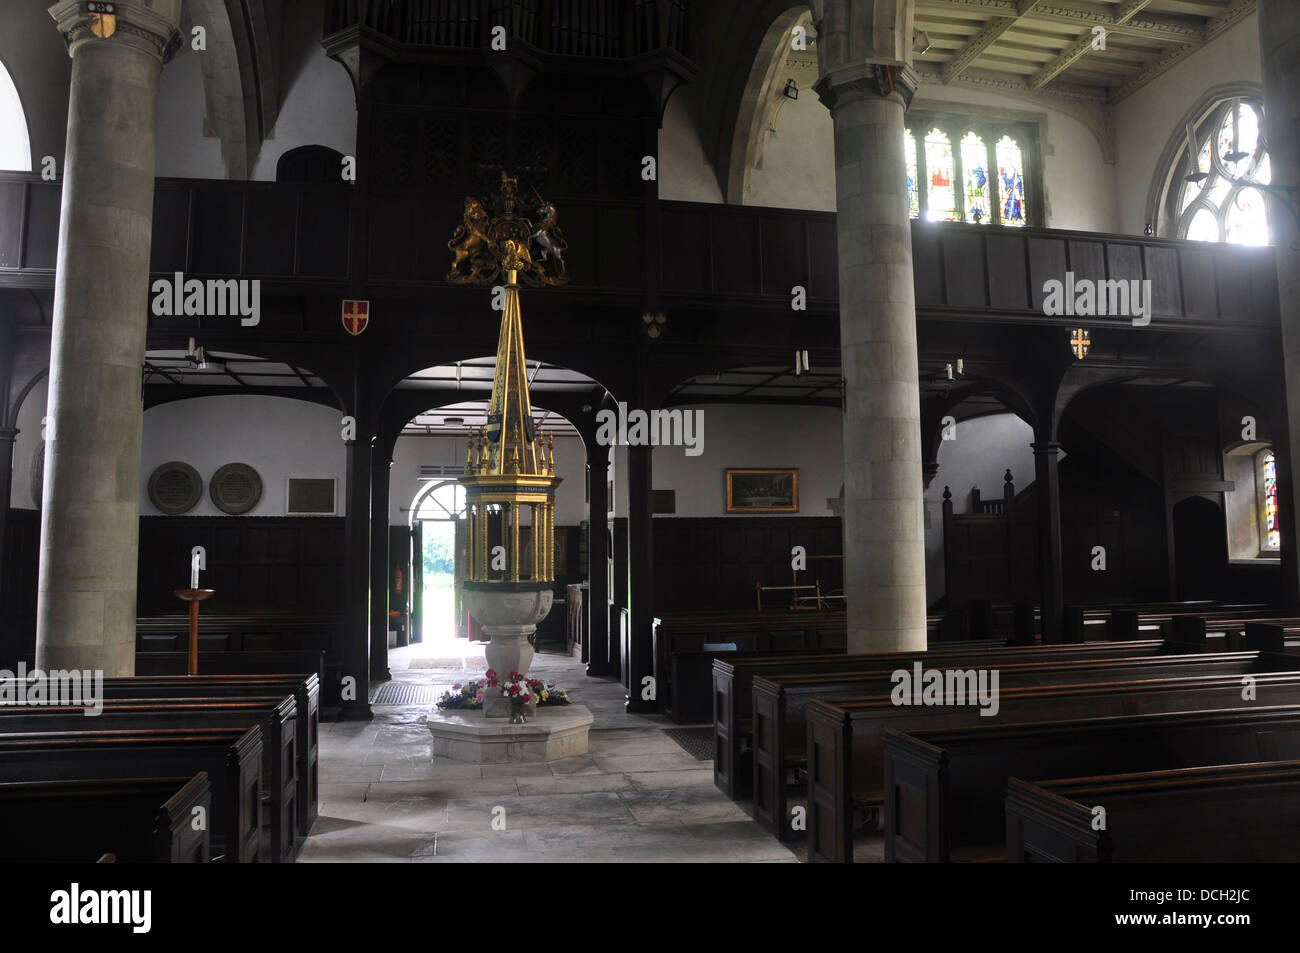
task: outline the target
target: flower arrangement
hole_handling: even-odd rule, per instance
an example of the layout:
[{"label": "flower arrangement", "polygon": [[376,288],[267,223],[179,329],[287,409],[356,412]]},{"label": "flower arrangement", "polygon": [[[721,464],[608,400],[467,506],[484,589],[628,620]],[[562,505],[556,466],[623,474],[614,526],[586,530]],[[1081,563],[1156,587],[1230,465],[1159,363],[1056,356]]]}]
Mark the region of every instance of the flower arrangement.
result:
[{"label": "flower arrangement", "polygon": [[482,707],[485,689],[489,686],[484,678],[453,685],[451,691],[444,691],[435,706],[442,709],[476,709]]},{"label": "flower arrangement", "polygon": [[553,706],[570,704],[566,691],[553,683],[546,683],[539,679],[531,679],[514,672],[510,673],[503,682],[494,670],[489,669],[483,678],[453,685],[451,691],[444,691],[435,705],[441,709],[482,709],[485,691],[496,688],[501,695],[513,701],[521,696],[526,696],[519,703],[519,708],[535,699],[537,706]]}]

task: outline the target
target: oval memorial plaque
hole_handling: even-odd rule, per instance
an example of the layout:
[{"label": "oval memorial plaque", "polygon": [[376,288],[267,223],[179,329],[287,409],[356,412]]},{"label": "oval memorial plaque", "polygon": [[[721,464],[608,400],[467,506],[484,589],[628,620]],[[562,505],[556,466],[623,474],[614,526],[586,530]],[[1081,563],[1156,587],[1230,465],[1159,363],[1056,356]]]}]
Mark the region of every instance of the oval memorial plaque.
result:
[{"label": "oval memorial plaque", "polygon": [[262,496],[263,486],[260,476],[252,467],[241,463],[231,463],[223,466],[214,473],[209,483],[209,495],[214,505],[223,512],[232,515],[240,515],[249,512],[259,503]]},{"label": "oval memorial plaque", "polygon": [[201,499],[203,483],[201,477],[195,468],[183,462],[173,461],[161,465],[154,470],[149,479],[147,490],[150,501],[159,511],[167,515],[181,515],[193,509]]}]

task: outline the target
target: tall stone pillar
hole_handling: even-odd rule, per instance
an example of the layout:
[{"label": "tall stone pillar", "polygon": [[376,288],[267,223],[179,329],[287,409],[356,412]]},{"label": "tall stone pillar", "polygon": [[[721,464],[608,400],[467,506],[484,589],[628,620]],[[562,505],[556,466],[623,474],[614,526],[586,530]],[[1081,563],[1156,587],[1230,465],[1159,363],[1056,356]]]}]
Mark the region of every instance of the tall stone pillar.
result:
[{"label": "tall stone pillar", "polygon": [[[1300,186],[1300,6],[1292,0],[1261,0],[1257,3],[1260,37],[1266,128],[1274,186]],[[1282,338],[1287,397],[1286,402],[1289,452],[1285,469],[1290,474],[1300,473],[1300,380],[1300,227],[1293,206],[1289,211],[1282,201],[1269,201],[1269,220],[1276,249]],[[1300,560],[1284,553],[1283,571],[1286,575],[1279,595],[1292,611],[1300,610]],[[1283,509],[1292,513],[1300,511],[1300,480],[1292,479]]]},{"label": "tall stone pillar", "polygon": [[[69,47],[72,64],[51,350],[46,459],[39,573],[36,662],[40,668],[101,668],[108,676],[134,673],[137,562],[142,418],[141,386],[146,333],[160,68],[179,43],[180,0],[118,0],[110,37],[95,36],[85,2],[66,0],[49,9]],[[177,567],[177,585],[184,582],[184,567]]]},{"label": "tall stone pillar", "polygon": [[1062,642],[1063,600],[1063,575],[1059,469],[1060,444],[1045,440],[1031,444],[1035,461],[1035,474],[1038,511],[1038,544],[1041,621],[1041,634],[1044,643]]},{"label": "tall stone pillar", "polygon": [[853,653],[925,649],[926,645],[926,600],[924,550],[924,512],[917,343],[910,224],[907,210],[903,115],[918,81],[911,67],[911,0],[824,0],[814,4],[821,75],[815,89],[833,117],[836,171],[841,363],[847,391],[843,428],[845,587],[848,616],[848,650]]}]

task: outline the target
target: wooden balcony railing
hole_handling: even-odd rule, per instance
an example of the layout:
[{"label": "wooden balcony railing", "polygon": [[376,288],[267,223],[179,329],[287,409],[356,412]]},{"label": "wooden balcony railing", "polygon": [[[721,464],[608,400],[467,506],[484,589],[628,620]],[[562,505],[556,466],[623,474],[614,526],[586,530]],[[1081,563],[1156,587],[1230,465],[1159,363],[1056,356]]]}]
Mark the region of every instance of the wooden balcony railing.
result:
[{"label": "wooden balcony railing", "polygon": [[[349,232],[352,186],[161,178],[156,185],[151,270],[156,274],[256,278],[284,294],[332,291],[347,281],[358,242],[369,241],[368,283],[375,296],[399,287],[405,295],[430,295],[448,287],[443,280],[449,260],[446,244],[462,214],[457,196],[444,192],[372,188],[368,235],[356,237]],[[912,241],[917,311],[922,320],[1104,325],[1128,322],[1126,318],[1045,317],[1043,284],[1072,272],[1076,278],[1151,280],[1153,326],[1193,329],[1277,327],[1279,304],[1274,249],[1047,229],[1017,229],[959,224],[913,223]],[[663,245],[658,250],[661,298],[667,308],[789,310],[792,288],[803,286],[811,312],[834,315],[839,303],[836,221],[834,213],[717,204],[661,202]],[[640,306],[645,278],[643,204],[632,200],[589,198],[568,200],[561,211],[571,292]],[[0,173],[0,287],[51,288],[56,258],[62,184],[30,173]]]}]

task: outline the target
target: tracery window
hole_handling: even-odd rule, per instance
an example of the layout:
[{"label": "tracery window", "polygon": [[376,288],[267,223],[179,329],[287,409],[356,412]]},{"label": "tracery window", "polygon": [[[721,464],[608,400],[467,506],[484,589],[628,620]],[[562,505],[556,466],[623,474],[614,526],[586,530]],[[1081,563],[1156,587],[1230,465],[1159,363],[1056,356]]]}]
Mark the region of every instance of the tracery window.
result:
[{"label": "tracery window", "polygon": [[1262,104],[1248,99],[1231,99],[1211,109],[1195,128],[1193,144],[1197,157],[1194,171],[1189,149],[1182,150],[1169,185],[1177,236],[1186,239],[1262,246],[1269,242],[1268,214],[1263,195],[1248,182],[1271,183],[1271,167],[1263,130]]},{"label": "tracery window", "polygon": [[1259,508],[1261,549],[1266,552],[1280,552],[1279,508],[1276,475],[1276,456],[1271,448],[1260,453],[1257,458],[1257,484],[1260,494]]},{"label": "tracery window", "polygon": [[909,113],[904,136],[904,150],[908,188],[909,217],[933,221],[952,221],[986,225],[993,224],[1023,227],[1031,222],[1031,204],[1027,197],[1032,180],[1026,157],[1037,147],[1032,125],[980,120],[963,117]]}]

